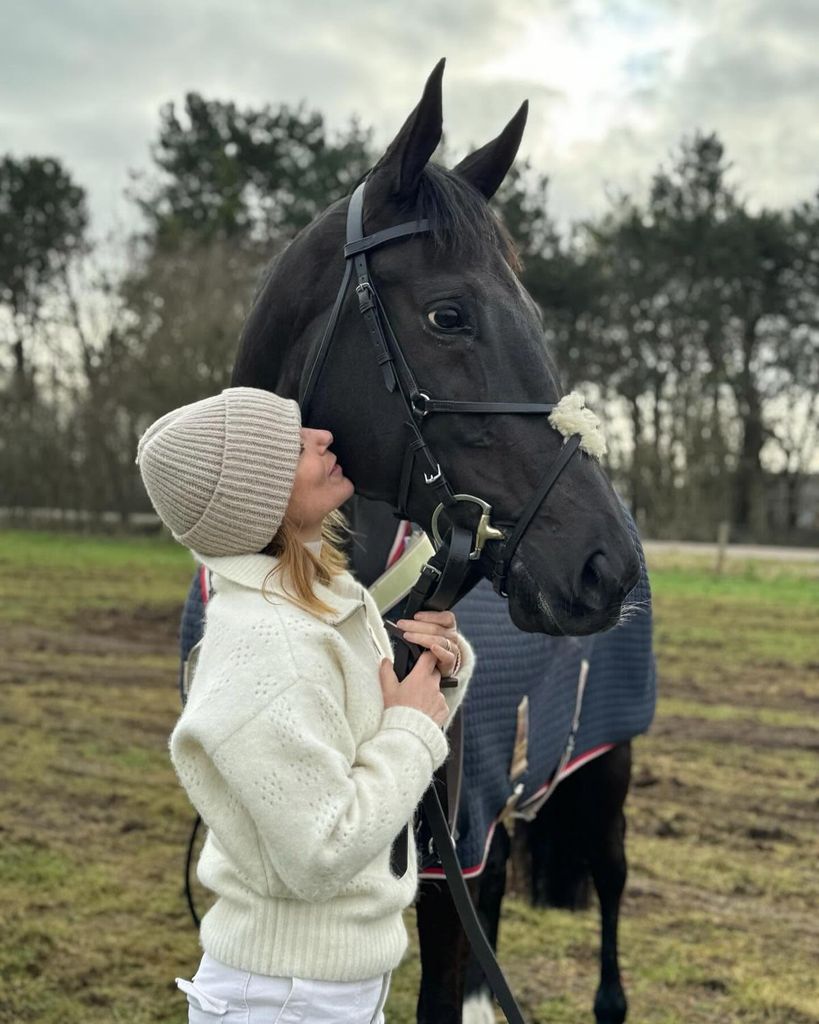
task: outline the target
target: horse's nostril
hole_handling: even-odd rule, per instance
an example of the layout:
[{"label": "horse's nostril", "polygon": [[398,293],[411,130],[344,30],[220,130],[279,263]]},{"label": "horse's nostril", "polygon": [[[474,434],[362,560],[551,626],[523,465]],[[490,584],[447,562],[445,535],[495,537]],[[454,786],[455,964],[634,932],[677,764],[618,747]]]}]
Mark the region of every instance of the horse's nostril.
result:
[{"label": "horse's nostril", "polygon": [[601,576],[601,571],[597,564],[605,559],[602,553],[598,552],[588,559],[583,569],[581,582],[584,588],[596,586],[600,580]]},{"label": "horse's nostril", "polygon": [[609,596],[612,586],[616,583],[607,558],[604,553],[597,551],[586,561],[581,574],[580,583],[580,595],[586,604],[593,608],[597,609],[607,606],[610,600]]}]

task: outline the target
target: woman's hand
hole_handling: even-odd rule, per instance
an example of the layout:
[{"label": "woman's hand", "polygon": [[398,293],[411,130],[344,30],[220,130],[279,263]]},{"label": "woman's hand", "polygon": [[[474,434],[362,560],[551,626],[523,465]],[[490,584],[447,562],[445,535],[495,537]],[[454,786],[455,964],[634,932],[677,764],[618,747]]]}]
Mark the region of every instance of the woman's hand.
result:
[{"label": "woman's hand", "polygon": [[380,667],[380,677],[385,709],[394,706],[404,706],[414,708],[429,716],[438,725],[442,727],[450,711],[440,688],[441,674],[437,668],[434,656],[429,652],[424,652],[403,681],[399,683],[392,664],[387,658],[382,661]]},{"label": "woman's hand", "polygon": [[434,655],[441,675],[445,677],[451,677],[456,675],[461,663],[460,636],[454,614],[450,611],[419,611],[412,620],[400,619],[396,624],[404,633],[405,639],[429,650]]}]

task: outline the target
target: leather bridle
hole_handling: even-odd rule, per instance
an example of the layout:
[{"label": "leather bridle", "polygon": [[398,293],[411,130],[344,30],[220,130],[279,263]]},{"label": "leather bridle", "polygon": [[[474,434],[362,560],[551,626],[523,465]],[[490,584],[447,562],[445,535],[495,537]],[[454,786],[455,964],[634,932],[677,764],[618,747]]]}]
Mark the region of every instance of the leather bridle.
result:
[{"label": "leather bridle", "polygon": [[[395,510],[403,518],[411,519],[407,507],[417,469],[422,470],[424,483],[436,500],[430,527],[438,549],[422,570],[404,605],[403,618],[412,618],[420,609],[449,610],[476,580],[475,565],[489,540],[501,546],[492,560],[492,582],[496,591],[506,598],[506,583],[512,558],[530,522],[582,442],[580,433],[566,438],[560,453],[545,473],[508,535],[491,521],[492,506],[482,498],[454,490],[423,436],[422,425],[429,416],[444,414],[519,414],[549,416],[556,407],[551,403],[454,401],[433,398],[419,387],[396,336],[368,269],[367,253],[392,242],[431,231],[428,219],[406,222],[365,236],[362,225],[366,179],[353,192],[347,213],[344,275],[327,323],[299,397],[303,420],[307,420],[312,399],[353,277],[358,305],[388,392],[400,392],[410,436],[405,449]],[[445,815],[438,789],[447,797],[454,787],[447,784],[447,768],[460,772],[461,728],[457,717],[450,730],[451,753],[447,766],[438,772],[423,798],[423,806],[458,914],[473,950],[510,1024],[523,1024],[524,1019],[479,922],[460,869],[453,838],[458,801],[449,801],[449,815]],[[406,871],[407,831],[405,827],[392,848],[391,867],[399,877]],[[476,528],[465,528],[450,515],[454,509],[468,503],[481,509]],[[395,672],[402,680],[411,668],[412,653],[405,641],[395,649]],[[439,531],[440,515],[449,513],[450,527],[444,538]]]},{"label": "leather bridle", "polygon": [[[501,545],[492,559],[492,585],[504,598],[511,560],[528,526],[580,444],[580,434],[567,438],[557,458],[548,468],[514,526],[506,533],[491,522],[492,506],[478,496],[455,492],[422,434],[423,423],[434,414],[517,414],[548,416],[556,407],[552,403],[456,401],[433,398],[419,387],[392,327],[369,271],[367,253],[398,240],[430,232],[428,219],[407,222],[364,236],[363,211],[366,179],[353,192],[347,212],[344,276],[299,398],[303,419],[307,416],[352,279],[360,311],[388,392],[398,391],[403,401],[410,437],[405,449],[395,507],[397,514],[410,520],[407,506],[417,468],[423,472],[423,481],[436,500],[431,527],[438,548],[458,549],[459,570],[463,578],[482,553],[487,540]],[[461,530],[450,515],[452,526],[446,542],[438,530],[441,515],[467,503],[481,509],[477,527],[468,532],[469,546],[464,558],[464,541],[455,539]],[[447,590],[459,590],[452,581]]]}]

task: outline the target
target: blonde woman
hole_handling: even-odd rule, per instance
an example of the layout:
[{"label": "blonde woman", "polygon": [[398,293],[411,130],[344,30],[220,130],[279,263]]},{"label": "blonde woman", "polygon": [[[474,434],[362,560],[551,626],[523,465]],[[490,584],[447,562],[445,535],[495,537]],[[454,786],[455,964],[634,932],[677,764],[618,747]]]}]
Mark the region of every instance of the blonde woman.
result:
[{"label": "blonde woman", "polygon": [[[419,613],[412,622],[399,623],[408,639],[427,649],[400,685],[392,669],[390,644],[372,599],[349,574],[339,548],[340,506],[354,491],[330,448],[330,432],[301,427],[298,404],[265,391],[233,387],[218,395],[171,412],[151,426],[140,441],[137,459],[151,502],[174,536],[211,569],[214,589],[189,699],[170,739],[171,758],[182,784],[209,829],[197,874],[217,899],[201,923],[202,960],[192,980],[176,979],[188,999],[189,1024],[380,1024],[391,973],[408,944],[401,914],[416,895],[415,853],[403,878],[390,871],[390,850],[448,751],[443,730],[463,697],[474,658],[451,613]],[[440,691],[441,674],[458,677],[458,687]]]}]

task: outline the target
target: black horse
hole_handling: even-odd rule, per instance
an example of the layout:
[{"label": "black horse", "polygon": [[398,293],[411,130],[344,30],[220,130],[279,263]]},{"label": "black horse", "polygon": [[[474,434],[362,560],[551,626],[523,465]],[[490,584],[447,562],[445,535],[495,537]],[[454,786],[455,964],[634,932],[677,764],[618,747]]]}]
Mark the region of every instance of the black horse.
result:
[{"label": "black horse", "polygon": [[[441,90],[443,60],[428,79],[421,101],[369,175],[363,213],[364,230],[369,236],[413,218],[428,220],[431,230],[375,249],[369,261],[390,326],[422,392],[453,401],[558,402],[559,380],[545,344],[537,307],[516,277],[514,246],[487,205],[515,158],[525,122],[526,104],[497,138],[466,158],[451,173],[429,162],[442,133]],[[557,635],[588,635],[617,623],[624,598],[639,579],[639,563],[621,505],[598,462],[580,453],[568,464],[524,531],[505,582],[511,616],[520,629]],[[359,494],[398,509],[403,491],[406,516],[429,532],[439,498],[423,464],[416,460],[409,480],[401,480],[405,452],[413,435],[403,394],[386,388],[376,351],[361,321],[359,301],[351,288],[344,297],[331,346],[310,405],[307,423],[331,430],[336,453]],[[348,198],[331,205],[274,259],[243,329],[232,384],[265,388],[295,399],[303,393],[345,271],[343,255]],[[425,415],[419,410],[420,431],[443,472],[459,493],[480,497],[492,507],[494,521],[509,530],[538,486],[545,470],[560,457],[564,439],[541,415]],[[473,582],[492,575],[501,541],[490,540],[474,565]],[[452,520],[471,527],[477,517],[474,503],[462,503],[451,514]]]},{"label": "black horse", "polygon": [[[499,135],[449,172],[429,162],[441,138],[441,61],[430,76],[420,102],[369,175],[363,212],[364,231],[368,236],[411,219],[428,221],[430,230],[381,247],[370,256],[371,269],[390,328],[423,391],[455,401],[554,403],[560,398],[558,378],[544,340],[537,307],[520,283],[513,244],[487,205],[516,156],[526,118],[526,103]],[[587,636],[618,623],[624,600],[640,578],[640,562],[624,511],[598,462],[578,452],[528,522],[503,584],[511,618],[520,630],[556,636]],[[332,342],[305,423],[332,430],[335,450],[360,495],[401,511],[429,532],[438,500],[420,463],[402,480],[405,452],[410,438],[407,408],[400,395],[387,387],[351,290],[342,300]],[[344,276],[343,250],[348,199],[333,204],[274,259],[243,329],[232,384],[266,388],[288,397],[300,398]],[[541,482],[544,470],[560,458],[564,440],[541,415],[479,415],[426,416],[420,411],[417,426],[457,493],[478,496],[492,508],[494,522],[509,532]],[[456,956],[435,983],[437,1007],[422,994],[418,1019],[442,1024],[461,1020],[461,967]],[[491,539],[474,562],[471,584],[492,576],[501,540]],[[474,526],[475,505],[464,502],[449,513],[453,523]]]}]

